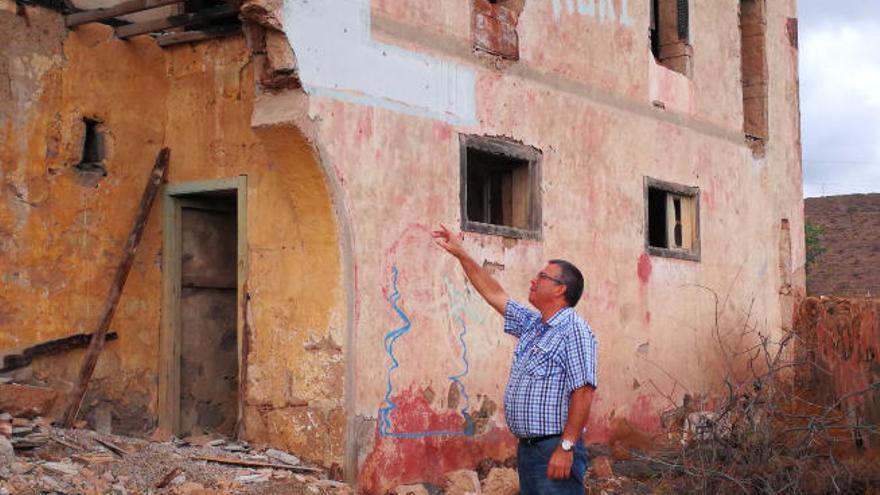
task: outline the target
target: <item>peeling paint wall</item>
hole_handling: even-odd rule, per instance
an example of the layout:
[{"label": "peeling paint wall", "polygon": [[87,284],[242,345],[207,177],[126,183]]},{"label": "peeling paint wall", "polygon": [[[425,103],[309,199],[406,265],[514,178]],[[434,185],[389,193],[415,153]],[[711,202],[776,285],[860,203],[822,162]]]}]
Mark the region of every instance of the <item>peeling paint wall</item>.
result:
[{"label": "peeling paint wall", "polygon": [[[433,225],[460,225],[460,134],[505,136],[542,151],[542,239],[521,240],[469,233],[465,243],[476,259],[488,265],[514,298],[526,300],[529,279],[552,257],[570,258],[587,276],[587,292],[577,311],[590,321],[600,342],[600,385],[585,439],[590,442],[659,430],[658,414],[685,393],[710,393],[730,367],[717,346],[715,326],[733,341],[745,323],[769,334],[790,323],[794,300],[803,295],[803,239],[803,232],[796,49],[786,30],[795,14],[794,0],[769,5],[767,22],[770,128],[765,157],[755,159],[743,136],[738,17],[735,2],[701,3],[691,10],[692,78],[656,65],[648,46],[648,3],[622,0],[525,1],[516,20],[519,61],[499,60],[473,49],[472,13],[455,0],[361,0],[344,2],[287,0],[281,15],[304,91],[258,93],[245,43],[236,38],[161,51],[145,36],[126,43],[113,40],[105,27],[85,26],[65,36],[57,16],[32,9],[31,26],[1,9],[2,37],[11,38],[0,64],[26,64],[15,76],[19,96],[0,104],[4,167],[4,202],[0,211],[0,272],[14,290],[0,299],[0,318],[17,330],[0,335],[0,348],[88,329],[98,311],[133,210],[119,201],[135,197],[159,147],[172,147],[171,182],[248,175],[249,327],[244,433],[247,439],[270,442],[326,464],[344,461],[365,493],[382,493],[401,482],[439,481],[444,472],[514,455],[515,439],[506,431],[501,403],[514,342],[502,333],[502,321],[469,286],[456,262],[429,241]],[[159,220],[154,213],[113,328],[120,334],[99,363],[99,396],[118,404],[124,390],[136,390],[155,409],[161,273]],[[651,256],[645,253],[645,176],[700,188],[700,261]],[[92,190],[72,180],[81,118],[102,116],[111,136],[106,176]],[[34,48],[23,44],[38,17],[52,36]],[[76,355],[62,375],[73,377]]]},{"label": "peeling paint wall", "polygon": [[[115,39],[110,28],[90,23],[67,33],[58,13],[26,7],[26,17],[0,9],[0,64],[11,68],[12,98],[0,101],[0,157],[2,161],[2,202],[0,206],[0,273],[2,277],[0,349],[13,348],[94,329],[151,165],[160,147],[171,148],[170,183],[248,175],[248,287],[250,336],[243,429],[245,439],[286,448],[322,464],[342,463],[345,419],[343,395],[345,316],[339,243],[328,186],[312,149],[296,129],[267,125],[250,127],[256,93],[249,51],[241,38],[162,50],[147,36],[125,42]],[[131,432],[147,432],[156,422],[161,304],[161,205],[156,202],[112,326],[120,337],[104,349],[85,406],[107,402],[112,406],[115,429]],[[80,160],[84,116],[101,120],[108,131],[107,174],[93,187],[82,185],[73,166]],[[76,375],[83,352],[36,360],[34,376],[58,387],[67,387]]]},{"label": "peeling paint wall", "polygon": [[[708,393],[734,365],[725,362],[714,336],[715,319],[731,345],[744,340],[735,335],[746,323],[770,334],[790,324],[794,301],[803,294],[803,246],[800,236],[786,237],[802,231],[796,49],[790,45],[786,27],[795,10],[793,0],[772,5],[767,16],[772,130],[766,157],[755,160],[743,137],[738,13],[735,2],[698,4],[691,11],[691,42],[694,47],[694,77],[671,72],[655,63],[648,48],[648,2],[526,2],[517,22],[519,62],[498,61],[474,52],[471,14],[457,2],[374,0],[359,18],[360,43],[373,47],[377,41],[426,60],[473,72],[474,122],[413,111],[429,104],[420,98],[389,103],[387,95],[360,85],[356,98],[312,89],[304,78],[322,159],[343,186],[345,213],[351,223],[356,275],[355,305],[357,450],[362,490],[378,494],[404,481],[439,481],[445,470],[473,466],[479,458],[512,456],[514,444],[504,425],[500,404],[514,342],[501,332],[501,319],[469,288],[458,265],[430,243],[429,228],[438,224],[459,225],[459,133],[507,136],[542,150],[543,237],[539,242],[468,233],[466,244],[477,260],[489,264],[514,298],[525,299],[529,280],[549,258],[564,257],[578,264],[587,276],[587,294],[577,309],[591,322],[600,341],[600,386],[586,437],[588,441],[606,441],[620,434],[621,425],[650,432],[659,430],[658,413],[670,406],[664,394]],[[700,188],[701,261],[695,262],[645,255],[644,176]],[[301,2],[288,2],[284,24],[304,74],[321,72],[324,86],[343,88],[360,84],[332,71],[346,59],[304,57],[316,43],[338,47],[336,37],[308,38],[309,16],[293,15]],[[353,75],[366,86],[391,75],[378,63]],[[424,458],[438,459],[437,465],[425,466]],[[329,3],[309,2],[316,9]]]}]

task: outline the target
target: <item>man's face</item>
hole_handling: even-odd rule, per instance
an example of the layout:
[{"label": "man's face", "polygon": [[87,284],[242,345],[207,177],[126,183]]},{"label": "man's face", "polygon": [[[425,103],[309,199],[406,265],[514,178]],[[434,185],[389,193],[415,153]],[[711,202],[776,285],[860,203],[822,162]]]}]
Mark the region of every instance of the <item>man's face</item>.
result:
[{"label": "man's face", "polygon": [[529,302],[537,308],[541,308],[548,303],[564,295],[566,287],[561,281],[560,277],[561,273],[560,267],[554,264],[549,264],[532,278],[530,285]]}]

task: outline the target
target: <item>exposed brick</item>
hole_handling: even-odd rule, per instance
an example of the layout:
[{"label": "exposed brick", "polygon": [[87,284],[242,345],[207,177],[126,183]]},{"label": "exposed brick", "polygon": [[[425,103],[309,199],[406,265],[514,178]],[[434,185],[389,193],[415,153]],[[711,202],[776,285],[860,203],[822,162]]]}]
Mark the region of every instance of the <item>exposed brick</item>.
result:
[{"label": "exposed brick", "polygon": [[519,56],[518,41],[518,35],[516,29],[520,12],[504,3],[491,3],[487,0],[474,0],[473,16],[472,23],[474,48],[511,60],[518,60]]}]

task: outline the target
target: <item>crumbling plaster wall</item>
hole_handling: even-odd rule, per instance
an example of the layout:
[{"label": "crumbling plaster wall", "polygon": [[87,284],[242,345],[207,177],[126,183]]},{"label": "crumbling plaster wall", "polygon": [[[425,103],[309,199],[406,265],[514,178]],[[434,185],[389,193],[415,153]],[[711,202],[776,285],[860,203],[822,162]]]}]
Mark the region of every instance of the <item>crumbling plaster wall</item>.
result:
[{"label": "crumbling plaster wall", "polygon": [[[710,393],[736,363],[726,363],[712,334],[716,319],[729,344],[741,343],[744,324],[770,334],[790,323],[794,298],[803,294],[803,249],[796,49],[785,30],[795,12],[794,0],[769,5],[767,47],[770,66],[771,135],[765,157],[755,158],[743,139],[737,2],[700,3],[692,10],[691,35],[694,48],[694,76],[690,79],[657,66],[649,51],[647,2],[526,2],[517,24],[521,59],[514,63],[497,61],[471,51],[471,17],[459,2],[384,0],[346,2],[362,10],[342,18],[366,20],[371,38],[344,35],[364,28],[340,22],[337,34],[329,23],[324,38],[310,37],[311,22],[325,22],[316,2],[286,1],[283,22],[295,50],[324,164],[332,168],[345,193],[345,212],[351,223],[355,265],[356,421],[352,433],[359,464],[361,489],[378,494],[403,481],[439,481],[444,471],[473,465],[481,458],[511,456],[515,444],[505,430],[501,400],[514,342],[501,333],[501,319],[469,288],[457,264],[429,242],[429,230],[438,224],[459,225],[459,133],[505,136],[542,150],[543,235],[539,242],[467,233],[467,246],[479,262],[488,262],[513,297],[526,300],[528,281],[550,257],[566,257],[579,265],[587,276],[587,294],[577,309],[592,323],[600,342],[600,383],[586,440],[614,441],[622,421],[643,430],[659,430],[658,414],[684,393]],[[695,262],[645,255],[643,178],[647,176],[700,188],[701,261]],[[423,88],[446,95],[445,106],[411,88],[397,90],[407,72],[394,70],[414,59],[429,67],[443,67],[442,75]],[[349,59],[378,51],[375,67],[363,63],[355,74],[345,69]],[[787,247],[781,220],[788,220],[792,243]],[[370,93],[377,79],[386,86]],[[792,297],[779,296],[790,285]],[[593,12],[575,7],[594,4]]]},{"label": "crumbling plaster wall", "polygon": [[[37,8],[24,8],[25,17],[4,5],[0,13],[0,65],[12,68],[13,98],[0,101],[3,197],[0,207],[0,267],[4,288],[0,298],[0,348],[16,347],[94,329],[152,162],[161,146],[171,148],[170,183],[247,175],[248,193],[248,344],[244,439],[289,449],[304,457],[328,465],[342,462],[345,418],[343,403],[343,352],[345,325],[339,244],[327,185],[313,151],[296,129],[267,126],[250,128],[256,89],[249,51],[241,37],[161,50],[149,36],[120,42],[105,25],[90,24],[66,33],[60,15]],[[131,430],[147,430],[156,419],[161,303],[161,202],[156,202],[112,327],[120,337],[107,345],[101,357],[87,405],[105,401],[112,407],[115,421]],[[99,118],[108,128],[107,176],[94,187],[83,186],[72,166],[80,159],[83,117]],[[77,352],[34,362],[36,376],[62,388],[75,376],[83,353]]]}]

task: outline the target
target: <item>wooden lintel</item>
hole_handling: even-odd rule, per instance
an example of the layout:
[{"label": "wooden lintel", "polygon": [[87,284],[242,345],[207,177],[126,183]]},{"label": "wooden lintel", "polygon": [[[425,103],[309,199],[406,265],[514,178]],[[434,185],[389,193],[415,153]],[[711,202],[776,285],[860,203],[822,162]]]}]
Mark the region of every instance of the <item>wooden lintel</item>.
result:
[{"label": "wooden lintel", "polygon": [[241,30],[239,26],[231,26],[224,29],[215,29],[195,31],[191,31],[172,33],[159,36],[157,39],[159,46],[163,47],[172,46],[178,44],[194,42],[233,35],[239,33]]},{"label": "wooden lintel", "polygon": [[237,9],[227,4],[214,8],[206,9],[202,11],[198,12],[175,15],[159,19],[123,26],[115,28],[115,33],[117,37],[124,39],[136,35],[157,32],[170,28],[219,19],[232,16],[238,13]]},{"label": "wooden lintel", "polygon": [[68,15],[65,18],[65,23],[67,27],[74,27],[82,24],[106,20],[120,16],[158,7],[182,2],[184,0],[129,0],[111,7],[89,10]]}]

